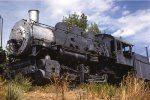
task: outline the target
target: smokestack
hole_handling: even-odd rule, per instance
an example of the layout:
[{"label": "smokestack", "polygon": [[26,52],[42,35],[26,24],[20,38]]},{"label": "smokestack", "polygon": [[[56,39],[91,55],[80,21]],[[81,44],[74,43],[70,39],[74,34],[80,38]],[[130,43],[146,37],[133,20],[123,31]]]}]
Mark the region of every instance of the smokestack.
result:
[{"label": "smokestack", "polygon": [[28,11],[29,15],[29,22],[34,23],[38,23],[39,21],[39,10],[30,10]]}]

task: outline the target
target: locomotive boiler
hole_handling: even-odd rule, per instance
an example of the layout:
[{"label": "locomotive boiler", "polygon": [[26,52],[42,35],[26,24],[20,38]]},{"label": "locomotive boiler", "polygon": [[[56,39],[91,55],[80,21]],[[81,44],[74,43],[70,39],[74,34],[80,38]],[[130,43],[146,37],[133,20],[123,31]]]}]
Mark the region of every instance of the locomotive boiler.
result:
[{"label": "locomotive boiler", "polygon": [[[8,68],[11,76],[16,74],[16,73],[20,72],[24,74],[32,74],[37,82],[41,83],[44,79],[49,79],[54,76],[58,77],[64,74],[64,73],[68,73],[72,80],[79,82],[110,82],[108,81],[114,82],[121,79],[123,75],[125,75],[128,71],[133,70],[137,72],[140,77],[142,71],[137,70],[141,67],[137,63],[142,62],[149,63],[146,57],[140,55],[133,52],[132,49],[133,45],[122,40],[123,39],[113,37],[113,36],[106,34],[99,34],[95,35],[92,33],[83,31],[82,29],[75,26],[70,29],[62,22],[57,23],[54,28],[50,26],[40,23],[39,22],[39,10],[29,10],[29,20],[21,20],[16,23],[12,29],[10,35],[9,39],[7,43],[7,49],[9,57],[9,64]],[[149,78],[149,76],[142,76],[141,77]]]}]

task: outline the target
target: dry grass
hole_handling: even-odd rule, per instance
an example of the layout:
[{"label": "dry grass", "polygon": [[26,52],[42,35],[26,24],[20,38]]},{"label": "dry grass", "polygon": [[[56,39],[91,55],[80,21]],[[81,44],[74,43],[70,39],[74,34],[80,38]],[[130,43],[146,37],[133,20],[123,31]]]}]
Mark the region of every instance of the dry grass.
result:
[{"label": "dry grass", "polygon": [[[68,81],[64,80],[63,81],[59,79],[54,80],[52,84],[48,84],[44,86],[36,86],[32,87],[31,91],[24,92],[24,94],[23,94],[25,98],[22,99],[27,100],[149,100],[150,96],[150,91],[149,84],[145,82],[144,81],[144,80],[136,78],[134,75],[130,74],[128,76],[124,78],[122,82],[121,81],[120,86],[116,86],[108,84],[95,84],[97,83],[82,84],[75,89],[69,89],[68,86]],[[0,81],[0,100],[4,100],[7,92],[7,89],[3,89],[4,87],[2,86],[7,86],[4,81]]]},{"label": "dry grass", "polygon": [[22,100],[23,98],[23,92],[19,86],[16,86],[18,85],[10,82],[8,85],[7,89],[7,93],[5,97],[6,100]]},{"label": "dry grass", "polygon": [[[150,96],[150,89],[148,83],[144,82],[144,80],[138,78],[131,74],[128,75],[128,76],[124,78],[120,85],[121,86],[114,86],[107,84],[98,84],[92,83],[87,85],[86,88],[88,91],[90,97],[89,97],[90,99],[88,100],[94,100],[98,98],[100,100],[149,100]],[[86,86],[82,86],[83,90],[85,87]]]},{"label": "dry grass", "polygon": [[6,91],[5,84],[6,83],[5,80],[2,79],[2,77],[0,77],[0,100],[4,100],[5,98]]},{"label": "dry grass", "polygon": [[150,96],[150,89],[148,83],[144,82],[144,80],[136,78],[134,75],[130,74],[128,76],[123,79],[123,80],[120,84],[120,86],[116,86],[108,84],[95,84],[97,83],[82,84],[75,89],[70,90],[68,87],[68,83],[65,80],[64,84],[63,81],[61,85],[59,80],[56,80],[53,84],[40,87],[34,87],[33,91],[30,92],[26,94],[27,100],[48,100],[149,100]]},{"label": "dry grass", "polygon": [[[32,96],[31,97],[35,94],[32,95],[31,94],[34,92],[36,94],[39,94],[37,98],[37,99],[39,98],[39,100],[40,100],[40,98],[44,98],[41,100],[66,100],[66,93],[68,93],[70,91],[68,87],[69,85],[68,77],[67,76],[63,76],[59,78],[53,78],[53,80],[51,80],[51,83],[44,86],[35,86],[33,87],[31,92],[29,93],[30,95],[28,96]],[[30,100],[30,98],[27,98],[27,100]],[[24,94],[27,95],[29,95],[28,94]]]},{"label": "dry grass", "polygon": [[115,94],[117,94],[116,98],[118,96],[120,100],[149,100],[150,96],[150,91],[149,84],[145,82],[144,81],[144,80],[138,78],[137,79],[134,75],[130,74],[125,78],[124,78],[123,82],[122,82],[118,92]]}]

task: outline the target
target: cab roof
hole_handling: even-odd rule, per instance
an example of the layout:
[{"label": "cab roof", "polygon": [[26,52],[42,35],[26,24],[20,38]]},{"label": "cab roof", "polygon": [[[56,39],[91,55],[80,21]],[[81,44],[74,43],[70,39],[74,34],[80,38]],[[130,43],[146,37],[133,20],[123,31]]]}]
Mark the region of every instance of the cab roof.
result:
[{"label": "cab roof", "polygon": [[94,36],[98,37],[99,36],[103,36],[103,38],[108,37],[112,38],[113,39],[123,43],[125,45],[134,46],[134,45],[126,41],[120,37],[115,37],[109,34],[97,34]]}]

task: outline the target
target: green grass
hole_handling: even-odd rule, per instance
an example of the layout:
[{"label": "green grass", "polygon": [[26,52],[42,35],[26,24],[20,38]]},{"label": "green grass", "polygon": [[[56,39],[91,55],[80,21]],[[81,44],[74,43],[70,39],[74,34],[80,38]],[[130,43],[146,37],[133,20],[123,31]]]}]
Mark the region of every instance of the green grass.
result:
[{"label": "green grass", "polygon": [[18,74],[14,79],[10,80],[6,80],[1,77],[0,78],[0,100],[22,100],[23,98],[24,93],[29,91],[32,87],[32,85],[29,78],[27,78],[20,74]]},{"label": "green grass", "polygon": [[15,77],[11,82],[19,86],[24,92],[27,92],[32,88],[32,84],[29,78],[24,77],[22,74],[19,74],[15,76]]}]

